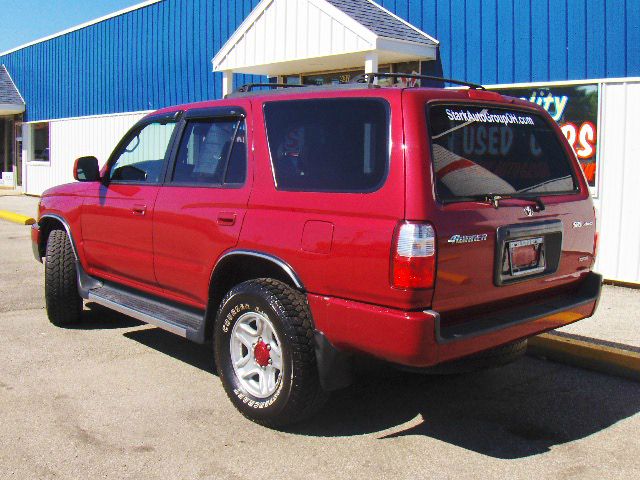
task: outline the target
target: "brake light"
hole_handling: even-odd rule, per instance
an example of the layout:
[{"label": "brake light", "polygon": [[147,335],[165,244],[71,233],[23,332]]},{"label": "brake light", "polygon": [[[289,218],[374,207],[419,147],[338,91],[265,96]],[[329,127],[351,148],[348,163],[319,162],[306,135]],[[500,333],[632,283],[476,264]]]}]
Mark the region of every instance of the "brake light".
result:
[{"label": "brake light", "polygon": [[434,228],[429,224],[417,223],[401,223],[396,231],[392,254],[391,282],[393,287],[407,289],[427,289],[434,287],[435,277],[436,240]]}]

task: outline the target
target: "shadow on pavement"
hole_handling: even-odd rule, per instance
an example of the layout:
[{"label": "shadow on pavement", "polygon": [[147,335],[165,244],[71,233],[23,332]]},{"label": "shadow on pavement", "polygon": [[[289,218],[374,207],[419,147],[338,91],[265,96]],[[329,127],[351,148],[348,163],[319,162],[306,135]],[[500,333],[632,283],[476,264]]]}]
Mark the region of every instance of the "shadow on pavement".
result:
[{"label": "shadow on pavement", "polygon": [[75,330],[103,330],[129,328],[137,326],[145,325],[145,324],[131,317],[126,316],[98,304],[89,302],[85,304],[85,310],[83,311],[81,323],[66,325],[63,328]]},{"label": "shadow on pavement", "polygon": [[[350,389],[335,393],[325,409],[311,422],[292,431],[300,434],[324,436],[341,436],[392,430],[378,436],[382,440],[411,435],[423,435],[492,457],[503,459],[515,459],[548,452],[552,446],[577,440],[598,432],[640,411],[640,387],[637,383],[558,364],[526,357],[516,363],[500,368],[462,375],[445,377],[430,377],[401,373],[383,378],[374,378],[370,373]],[[401,428],[411,420],[410,427]]]},{"label": "shadow on pavement", "polygon": [[137,330],[124,333],[125,337],[136,341],[146,346],[207,372],[217,375],[215,364],[213,351],[211,345],[200,345],[158,328],[151,328],[149,329]]},{"label": "shadow on pavement", "polygon": [[[289,428],[288,433],[322,437],[335,437],[374,434],[382,441],[404,436],[425,436],[485,455],[502,459],[515,459],[548,452],[552,446],[577,440],[598,432],[640,411],[640,384],[622,379],[528,357],[505,367],[457,376],[426,376],[402,372],[386,366],[379,368],[367,362],[359,368],[358,380],[352,387],[333,393],[324,410],[306,423]],[[211,346],[198,345],[157,328],[125,332],[126,337],[202,370],[216,374]]]}]

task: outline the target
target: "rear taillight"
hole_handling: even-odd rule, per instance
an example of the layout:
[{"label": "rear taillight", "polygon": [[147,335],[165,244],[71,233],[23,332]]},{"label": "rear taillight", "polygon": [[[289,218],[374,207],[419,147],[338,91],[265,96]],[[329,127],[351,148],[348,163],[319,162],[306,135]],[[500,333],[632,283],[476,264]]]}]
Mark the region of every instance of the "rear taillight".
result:
[{"label": "rear taillight", "polygon": [[393,287],[407,289],[428,289],[434,286],[435,277],[436,241],[435,232],[431,224],[417,223],[401,223],[396,231],[392,253],[391,280]]}]

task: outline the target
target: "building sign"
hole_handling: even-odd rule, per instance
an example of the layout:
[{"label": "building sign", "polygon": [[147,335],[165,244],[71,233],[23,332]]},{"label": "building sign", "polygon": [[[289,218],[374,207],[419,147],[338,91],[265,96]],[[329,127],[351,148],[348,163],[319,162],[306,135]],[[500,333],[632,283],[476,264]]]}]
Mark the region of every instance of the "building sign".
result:
[{"label": "building sign", "polygon": [[577,156],[590,187],[596,187],[597,159],[597,147],[598,87],[597,83],[584,85],[514,88],[496,89],[502,94],[528,100],[542,106],[553,118],[558,123]]}]

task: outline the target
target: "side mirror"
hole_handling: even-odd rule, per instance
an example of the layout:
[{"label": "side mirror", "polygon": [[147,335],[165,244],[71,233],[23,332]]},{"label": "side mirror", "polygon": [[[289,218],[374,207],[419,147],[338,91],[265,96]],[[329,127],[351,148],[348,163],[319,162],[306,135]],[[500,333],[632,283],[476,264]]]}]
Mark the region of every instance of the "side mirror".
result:
[{"label": "side mirror", "polygon": [[81,157],[75,160],[73,174],[74,179],[81,182],[85,182],[100,181],[100,171],[97,158],[92,156],[84,156],[86,157]]}]

